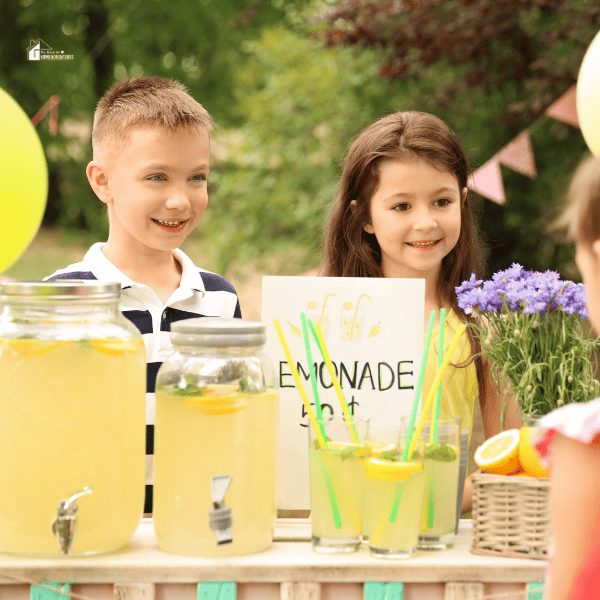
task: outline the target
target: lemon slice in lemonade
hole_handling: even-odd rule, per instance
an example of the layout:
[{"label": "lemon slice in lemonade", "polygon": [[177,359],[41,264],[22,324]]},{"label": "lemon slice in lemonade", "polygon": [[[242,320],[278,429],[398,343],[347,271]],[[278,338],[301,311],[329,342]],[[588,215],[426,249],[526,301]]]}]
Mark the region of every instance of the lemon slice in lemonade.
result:
[{"label": "lemon slice in lemonade", "polygon": [[213,415],[220,415],[233,413],[238,411],[245,407],[247,402],[244,396],[233,386],[223,386],[223,390],[217,390],[209,388],[203,388],[199,394],[195,395],[187,395],[183,396],[186,401],[192,403],[200,411],[206,414]]},{"label": "lemon slice in lemonade", "polygon": [[8,346],[20,355],[24,357],[35,357],[43,355],[64,345],[69,342],[65,341],[45,340],[30,338],[12,338],[7,340]]},{"label": "lemon slice in lemonade", "polygon": [[476,464],[483,470],[490,473],[505,475],[513,472],[519,469],[520,465],[518,453],[519,453],[520,434],[518,429],[510,429],[502,432],[490,438],[477,448],[474,457]]},{"label": "lemon slice in lemonade", "polygon": [[371,457],[364,462],[365,475],[371,479],[381,481],[403,481],[408,479],[411,474],[422,471],[422,463],[395,461]]},{"label": "lemon slice in lemonade", "polygon": [[338,454],[341,454],[343,458],[359,457],[360,458],[364,457],[366,452],[364,447],[358,446],[351,442],[340,442],[328,440],[327,443],[327,451]]},{"label": "lemon slice in lemonade", "polygon": [[116,357],[125,355],[128,352],[135,350],[137,346],[137,341],[133,340],[111,339],[92,339],[90,342],[90,346],[96,351],[111,357]]}]

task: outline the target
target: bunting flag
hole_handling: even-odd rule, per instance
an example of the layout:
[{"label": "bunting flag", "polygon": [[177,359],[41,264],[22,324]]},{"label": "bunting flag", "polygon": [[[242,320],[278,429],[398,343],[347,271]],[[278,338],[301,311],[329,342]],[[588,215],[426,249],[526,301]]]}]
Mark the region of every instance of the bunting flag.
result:
[{"label": "bunting flag", "polygon": [[502,205],[506,201],[499,159],[495,156],[472,173],[471,180],[466,187],[480,195]]},{"label": "bunting flag", "polygon": [[530,178],[535,178],[537,174],[532,144],[528,131],[524,130],[516,137],[499,151],[494,157],[503,165]]},{"label": "bunting flag", "polygon": [[577,115],[576,102],[576,85],[573,85],[551,105],[548,107],[544,113],[547,116],[577,128],[579,128],[579,123]]},{"label": "bunting flag", "polygon": [[[504,165],[514,171],[534,179],[537,173],[533,148],[529,129],[536,129],[540,118],[533,125],[523,131],[496,153],[493,157],[472,173],[468,188],[478,194],[499,204],[505,204],[506,200],[500,165]],[[576,106],[576,86],[574,85],[565,92],[544,111],[544,115],[580,129]]]},{"label": "bunting flag", "polygon": [[49,132],[52,137],[56,136],[58,132],[58,106],[60,102],[60,98],[56,95],[52,95],[50,98],[34,116],[31,120],[34,126],[38,125],[48,112],[50,112]]}]

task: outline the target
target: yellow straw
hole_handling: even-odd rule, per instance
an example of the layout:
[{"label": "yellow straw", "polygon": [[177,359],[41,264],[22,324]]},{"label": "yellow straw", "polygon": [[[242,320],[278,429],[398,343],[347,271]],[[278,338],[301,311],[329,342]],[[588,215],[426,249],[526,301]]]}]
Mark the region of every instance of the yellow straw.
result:
[{"label": "yellow straw", "polygon": [[322,354],[330,375],[344,413],[349,420],[348,423],[353,440],[355,444],[359,444],[358,436],[352,421],[353,416],[350,411],[344,396],[326,346],[319,323],[313,323],[317,338],[319,348]]},{"label": "yellow straw", "polygon": [[279,323],[278,319],[274,319],[274,324],[293,376],[297,387],[300,394],[313,429],[321,447],[323,448],[327,448],[327,444],[325,439],[322,434],[314,413],[302,384],[298,371],[293,360],[282,330]]},{"label": "yellow straw", "polygon": [[450,345],[442,363],[438,369],[430,390],[423,407],[421,417],[417,426],[413,432],[409,447],[408,457],[407,460],[410,461],[416,440],[418,440],[426,419],[431,410],[431,405],[438,386],[462,335],[466,329],[467,325],[463,323],[459,327]]}]

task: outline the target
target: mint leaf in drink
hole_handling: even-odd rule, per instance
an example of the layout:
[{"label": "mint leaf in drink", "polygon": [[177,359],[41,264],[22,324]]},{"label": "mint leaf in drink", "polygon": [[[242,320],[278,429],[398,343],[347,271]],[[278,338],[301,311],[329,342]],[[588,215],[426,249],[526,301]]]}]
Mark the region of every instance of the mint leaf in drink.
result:
[{"label": "mint leaf in drink", "polygon": [[424,458],[433,460],[439,462],[451,462],[457,459],[457,454],[454,448],[449,445],[441,443],[442,444],[433,444],[426,447]]},{"label": "mint leaf in drink", "polygon": [[377,454],[377,458],[396,462],[400,460],[400,452],[397,448],[383,451]]},{"label": "mint leaf in drink", "polygon": [[176,396],[197,396],[206,393],[209,389],[205,386],[198,386],[199,378],[188,374],[186,374],[181,376],[180,380],[168,389],[169,393]]},{"label": "mint leaf in drink", "polygon": [[342,461],[346,460],[350,458],[355,458],[357,455],[357,447],[353,446],[347,446],[340,452]]}]

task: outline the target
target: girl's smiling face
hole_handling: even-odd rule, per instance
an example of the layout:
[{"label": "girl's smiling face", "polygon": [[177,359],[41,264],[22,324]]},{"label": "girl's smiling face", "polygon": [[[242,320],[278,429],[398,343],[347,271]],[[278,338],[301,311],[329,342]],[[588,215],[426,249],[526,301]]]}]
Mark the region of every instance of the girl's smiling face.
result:
[{"label": "girl's smiling face", "polygon": [[466,188],[461,191],[456,176],[449,172],[439,170],[424,160],[416,159],[411,161],[397,160],[385,160],[379,166],[379,183],[371,199],[370,212],[370,222],[363,227],[366,232],[375,235],[381,250],[381,267],[385,277],[423,278],[437,281],[443,259],[457,244],[461,228],[461,206],[466,196]]}]

